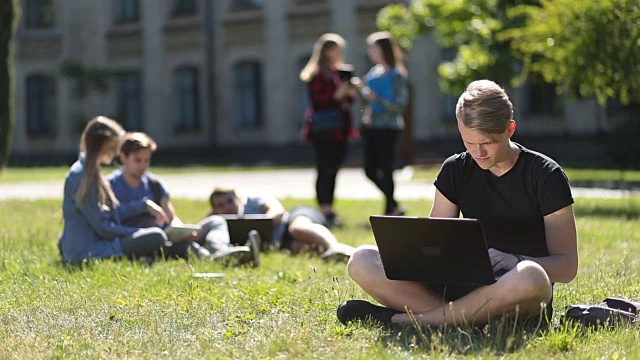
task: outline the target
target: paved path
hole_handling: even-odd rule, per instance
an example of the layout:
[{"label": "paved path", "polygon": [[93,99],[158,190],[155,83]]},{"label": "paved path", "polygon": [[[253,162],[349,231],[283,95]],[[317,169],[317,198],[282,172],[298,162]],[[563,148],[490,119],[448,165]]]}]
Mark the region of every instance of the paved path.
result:
[{"label": "paved path", "polygon": [[[315,199],[315,170],[310,168],[304,169],[278,170],[265,170],[211,173],[177,174],[169,174],[163,176],[173,198],[206,199],[214,186],[219,185],[226,185],[233,186],[248,193],[272,194],[280,198],[289,197]],[[19,199],[62,198],[63,190],[63,179],[54,181],[10,183],[0,183],[0,199]],[[382,199],[381,193],[365,176],[361,169],[348,168],[340,171],[337,180],[336,197],[346,199]],[[396,196],[398,200],[415,199],[433,199],[435,189],[430,181],[413,179],[413,170],[408,167],[400,171],[396,171],[394,176],[396,180]],[[571,189],[575,197],[619,198],[633,196],[640,196],[640,191],[576,188]]]}]

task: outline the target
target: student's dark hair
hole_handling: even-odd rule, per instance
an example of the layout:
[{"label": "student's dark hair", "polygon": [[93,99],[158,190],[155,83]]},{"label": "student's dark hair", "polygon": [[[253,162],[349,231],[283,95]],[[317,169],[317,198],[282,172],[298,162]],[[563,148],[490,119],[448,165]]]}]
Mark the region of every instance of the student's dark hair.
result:
[{"label": "student's dark hair", "polygon": [[227,187],[217,186],[219,187],[215,187],[211,194],[209,198],[212,209],[214,208],[213,199],[217,196],[221,196],[229,194],[232,194],[235,198],[236,194],[235,188],[231,187]]},{"label": "student's dark hair", "polygon": [[456,108],[456,118],[468,128],[488,134],[499,134],[505,132],[508,128],[510,121],[513,117],[513,106],[509,98],[504,89],[494,82],[489,80],[478,80],[469,84],[466,90],[459,98]]},{"label": "student's dark hair", "polygon": [[405,77],[408,73],[403,62],[403,53],[390,32],[386,31],[382,31],[380,32],[375,32],[368,36],[367,43],[370,45],[376,44],[381,49],[384,62],[388,65],[399,70]]},{"label": "student's dark hair", "polygon": [[120,152],[126,156],[144,149],[148,149],[153,153],[157,150],[157,145],[155,141],[149,136],[145,133],[141,132],[130,132],[125,135],[121,143],[120,148]]},{"label": "student's dark hair", "polygon": [[97,189],[99,193],[99,200],[101,205],[108,205],[118,202],[109,184],[101,171],[99,164],[99,159],[102,154],[111,147],[116,149],[125,131],[118,123],[113,120],[103,116],[99,116],[90,120],[87,124],[81,136],[80,145],[80,151],[84,156],[84,172],[79,187],[76,199],[78,201],[84,201],[88,193]]},{"label": "student's dark hair", "polygon": [[300,73],[300,79],[305,82],[310,82],[317,73],[328,73],[330,70],[330,65],[328,56],[326,54],[329,50],[335,47],[345,48],[346,44],[345,40],[340,35],[333,33],[325,33],[318,38],[314,45],[312,55],[307,63]]}]

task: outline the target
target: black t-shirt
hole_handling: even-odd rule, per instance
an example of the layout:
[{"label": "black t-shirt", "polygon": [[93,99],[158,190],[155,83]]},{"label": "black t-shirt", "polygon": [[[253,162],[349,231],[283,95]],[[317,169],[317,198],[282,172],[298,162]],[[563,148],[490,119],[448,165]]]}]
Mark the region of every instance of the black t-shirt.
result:
[{"label": "black t-shirt", "polygon": [[489,247],[505,252],[537,257],[548,256],[543,217],[572,204],[573,200],[568,180],[563,170],[555,161],[544,155],[527,149],[516,143],[521,151],[516,162],[510,170],[501,176],[496,176],[488,170],[481,169],[468,152],[453,155],[444,162],[434,185],[448,200],[457,205],[465,218],[475,218],[481,221]]}]

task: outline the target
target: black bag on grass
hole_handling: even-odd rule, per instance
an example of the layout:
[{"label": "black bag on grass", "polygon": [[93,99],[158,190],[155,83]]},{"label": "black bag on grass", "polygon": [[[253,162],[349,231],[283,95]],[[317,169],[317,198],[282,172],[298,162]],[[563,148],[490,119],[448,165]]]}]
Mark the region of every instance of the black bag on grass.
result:
[{"label": "black bag on grass", "polygon": [[596,328],[603,327],[614,327],[618,325],[630,323],[637,324],[640,310],[640,303],[625,299],[607,297],[601,304],[593,305],[588,305],[578,304],[568,306],[567,310],[564,316],[566,320],[574,321],[587,326]]}]

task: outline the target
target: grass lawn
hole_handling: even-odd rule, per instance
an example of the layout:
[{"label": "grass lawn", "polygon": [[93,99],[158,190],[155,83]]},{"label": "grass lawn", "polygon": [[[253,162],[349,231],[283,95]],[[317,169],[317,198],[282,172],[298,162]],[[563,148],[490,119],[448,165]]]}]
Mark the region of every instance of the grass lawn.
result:
[{"label": "grass lawn", "polygon": [[[26,181],[62,181],[69,167],[12,167],[0,171],[0,183],[12,183]],[[565,171],[572,182],[581,183],[610,181],[621,182],[632,182],[636,183],[640,182],[640,171],[630,170],[624,171],[605,169],[584,169],[566,168]],[[159,175],[190,173],[209,173],[235,171],[249,171],[272,170],[286,169],[284,167],[268,166],[254,166],[250,167],[244,166],[210,166],[192,165],[194,166],[175,167],[153,166],[152,171]],[[413,179],[415,180],[431,182],[437,176],[440,166],[436,165],[432,166],[423,166],[415,167]],[[105,175],[111,173],[113,167],[105,167],[104,171]]]},{"label": "grass lawn", "polygon": [[[640,246],[640,199],[605,200],[579,199],[575,207],[578,223],[581,261],[578,277],[571,284],[555,286],[553,327],[545,332],[524,335],[519,329],[505,328],[500,333],[486,335],[478,331],[449,329],[442,332],[410,329],[392,331],[361,324],[344,327],[335,318],[336,307],[345,300],[353,298],[370,299],[347,277],[345,264],[326,264],[316,258],[305,256],[294,257],[274,252],[265,254],[261,268],[227,268],[204,260],[160,262],[150,268],[136,263],[107,261],[92,263],[81,269],[70,269],[60,264],[56,243],[61,231],[60,200],[4,201],[0,210],[0,358],[263,358],[319,358],[342,359],[444,357],[503,358],[636,358],[640,352],[640,331],[629,326],[613,330],[590,331],[559,324],[560,314],[568,303],[598,303],[610,294],[639,300]],[[337,205],[349,226],[335,231],[338,238],[352,245],[373,243],[371,232],[363,226],[368,215],[379,209],[380,201],[339,201]],[[205,201],[186,201],[178,199],[174,203],[184,221],[196,221],[207,211]],[[402,202],[410,214],[427,215],[431,204],[427,202]],[[212,279],[193,278],[193,272],[225,272],[225,278]],[[286,198],[286,207],[309,202]]]},{"label": "grass lawn", "polygon": [[[624,171],[608,169],[590,169],[564,168],[565,171],[569,179],[573,182],[604,181],[636,182],[640,182],[640,171],[632,170],[626,170]],[[440,166],[431,166],[427,167],[416,168],[414,178],[428,181],[432,181],[438,174]]]},{"label": "grass lawn", "polygon": [[[49,167],[12,167],[3,169],[0,173],[0,183],[6,182],[6,183],[26,181],[34,181],[63,180],[70,166],[51,166]],[[168,167],[160,166],[152,168],[152,171],[160,175],[170,174],[220,172],[237,171],[246,171],[273,170],[284,169],[284,167],[270,166],[271,167],[251,166],[210,166],[192,165],[194,166]],[[110,174],[115,167],[113,166],[108,166],[103,169],[104,174]],[[289,169],[292,167],[285,167]]]}]

